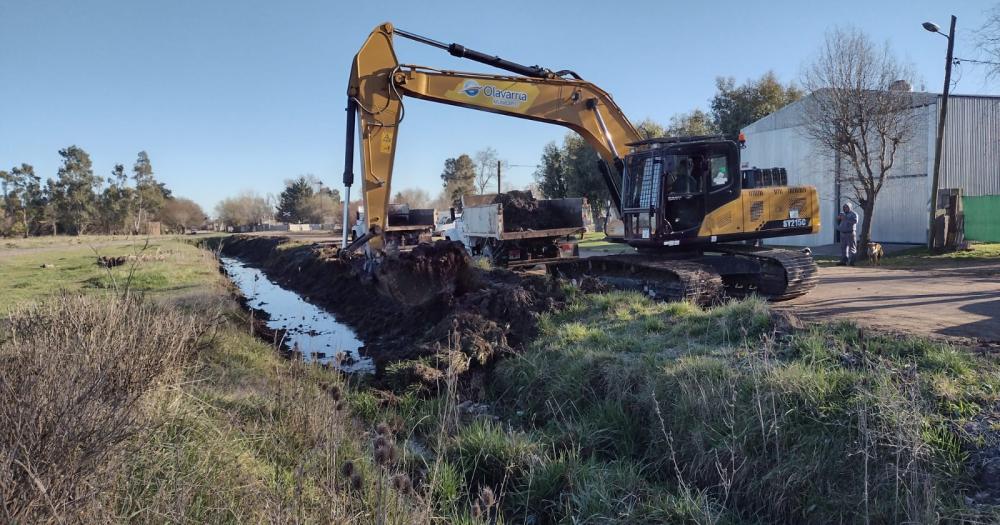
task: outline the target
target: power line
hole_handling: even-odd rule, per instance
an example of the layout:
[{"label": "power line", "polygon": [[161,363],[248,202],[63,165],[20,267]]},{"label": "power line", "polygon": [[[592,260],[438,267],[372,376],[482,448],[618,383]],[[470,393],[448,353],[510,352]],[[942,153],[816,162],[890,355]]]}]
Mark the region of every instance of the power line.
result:
[{"label": "power line", "polygon": [[979,60],[973,59],[968,59],[956,57],[952,60],[955,65],[959,65],[963,62],[967,62],[969,63],[987,65],[996,66],[1000,66],[1000,62],[986,61]]}]

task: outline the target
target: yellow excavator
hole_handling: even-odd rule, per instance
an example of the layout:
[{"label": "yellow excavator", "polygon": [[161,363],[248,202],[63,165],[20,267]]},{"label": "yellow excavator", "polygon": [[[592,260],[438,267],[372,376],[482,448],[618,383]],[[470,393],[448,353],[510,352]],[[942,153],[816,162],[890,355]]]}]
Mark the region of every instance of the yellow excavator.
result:
[{"label": "yellow excavator", "polygon": [[[609,191],[612,215],[606,223],[617,225],[617,237],[637,249],[637,253],[550,262],[549,272],[569,278],[595,277],[618,287],[640,289],[655,297],[711,303],[725,293],[732,297],[755,293],[776,301],[803,295],[815,286],[818,271],[809,251],[777,249],[757,246],[759,239],[817,233],[820,227],[818,198],[815,187],[787,187],[778,176],[759,177],[759,170],[741,171],[739,144],[721,137],[684,137],[643,139],[608,93],[571,71],[523,65],[453,43],[447,44],[384,24],[376,26],[354,58],[348,89],[344,183],[348,200],[353,183],[355,128],[360,133],[362,186],[368,233],[354,242],[352,248],[365,244],[370,255],[382,251],[395,151],[407,97],[560,125],[579,133],[601,157],[600,170]],[[396,35],[512,73],[508,75],[459,72],[398,63],[393,44]]]}]

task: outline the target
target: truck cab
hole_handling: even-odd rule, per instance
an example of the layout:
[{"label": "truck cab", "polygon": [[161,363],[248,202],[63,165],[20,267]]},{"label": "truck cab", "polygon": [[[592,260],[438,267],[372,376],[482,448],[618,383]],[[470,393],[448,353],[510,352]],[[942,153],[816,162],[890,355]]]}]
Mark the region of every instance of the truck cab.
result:
[{"label": "truck cab", "polygon": [[363,207],[359,207],[356,213],[355,222],[352,226],[350,232],[350,236],[352,241],[363,236],[367,231],[364,208]]}]

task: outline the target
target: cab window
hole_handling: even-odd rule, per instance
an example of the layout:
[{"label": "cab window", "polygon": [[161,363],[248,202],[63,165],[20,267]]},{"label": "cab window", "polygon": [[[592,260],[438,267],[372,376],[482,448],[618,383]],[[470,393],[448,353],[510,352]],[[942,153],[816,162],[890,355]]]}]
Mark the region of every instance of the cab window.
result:
[{"label": "cab window", "polygon": [[729,172],[726,155],[717,155],[710,158],[709,167],[710,187],[711,191],[721,190],[728,187],[732,181],[733,174]]}]

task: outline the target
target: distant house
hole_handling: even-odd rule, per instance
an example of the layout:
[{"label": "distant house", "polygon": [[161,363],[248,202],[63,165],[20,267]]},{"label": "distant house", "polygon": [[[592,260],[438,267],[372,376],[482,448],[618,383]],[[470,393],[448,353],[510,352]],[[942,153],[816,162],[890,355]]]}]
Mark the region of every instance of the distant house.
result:
[{"label": "distant house", "polygon": [[[940,188],[960,188],[963,193],[966,239],[1000,242],[1000,96],[950,95],[942,154]],[[845,178],[853,176],[853,170],[847,161],[821,149],[804,134],[805,97],[745,127],[746,147],[742,155],[743,169],[781,167],[787,168],[789,185],[814,185],[819,193],[822,227],[820,233],[779,239],[772,242],[813,246],[835,242],[836,216],[843,201],[852,201],[857,206],[851,184]],[[899,243],[926,243],[938,113],[941,97],[933,93],[912,93],[917,121],[914,137],[898,151],[894,167],[876,202],[872,239],[878,242]]]}]

